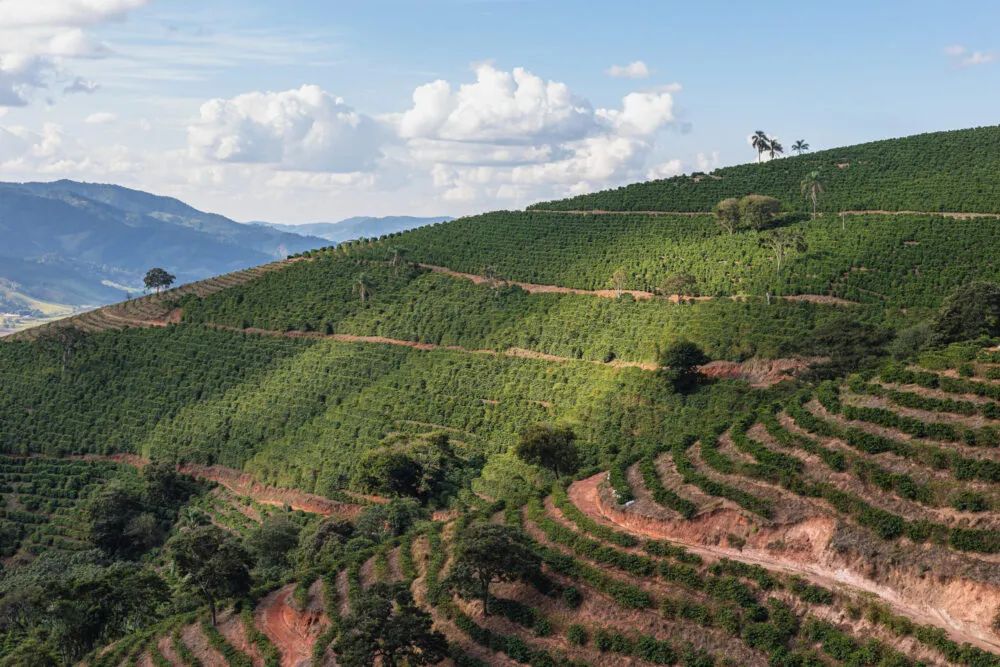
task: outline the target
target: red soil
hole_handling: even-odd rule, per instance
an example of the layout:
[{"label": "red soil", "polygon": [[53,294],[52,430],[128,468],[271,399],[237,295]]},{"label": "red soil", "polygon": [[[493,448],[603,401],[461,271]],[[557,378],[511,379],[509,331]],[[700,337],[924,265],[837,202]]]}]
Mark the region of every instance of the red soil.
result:
[{"label": "red soil", "polygon": [[318,611],[296,609],[291,600],[295,585],[291,584],[273,592],[261,600],[254,613],[256,625],[271,641],[279,650],[282,656],[282,667],[308,667],[311,663],[312,650],[318,635],[322,633],[323,625],[321,615]]},{"label": "red soil", "polygon": [[[864,562],[848,562],[829,546],[836,529],[836,520],[822,517],[745,532],[747,519],[732,510],[718,510],[697,516],[690,521],[672,521],[640,516],[619,508],[600,492],[606,473],[601,473],[575,483],[568,490],[570,500],[595,521],[642,536],[673,541],[696,553],[712,557],[724,557],[798,575],[815,583],[833,588],[844,587],[877,596],[897,612],[919,623],[942,627],[957,641],[966,641],[987,650],[1000,651],[1000,638],[989,628],[1000,597],[1000,587],[966,579],[940,580],[902,571],[894,573],[893,585],[866,577]],[[723,547],[723,536],[731,532],[743,534],[747,544],[741,549]]]}]

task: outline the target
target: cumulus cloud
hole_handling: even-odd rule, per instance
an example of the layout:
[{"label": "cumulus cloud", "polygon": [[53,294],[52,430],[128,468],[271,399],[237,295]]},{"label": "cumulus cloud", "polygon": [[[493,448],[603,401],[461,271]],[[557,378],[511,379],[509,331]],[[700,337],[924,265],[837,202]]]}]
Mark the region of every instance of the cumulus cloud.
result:
[{"label": "cumulus cloud", "polygon": [[228,99],[212,99],[201,106],[198,119],[188,127],[188,144],[191,155],[204,161],[226,163],[260,163],[291,171],[354,172],[370,170],[380,157],[384,134],[377,121],[347,105],[343,99],[332,95],[315,85],[304,85],[298,89],[276,92],[251,92]]},{"label": "cumulus cloud", "polygon": [[[645,175],[644,167],[659,131],[675,121],[674,96],[680,89],[677,85],[625,95],[619,108],[595,108],[562,82],[547,81],[521,67],[505,72],[487,63],[475,67],[475,82],[454,87],[448,82],[439,80],[416,88],[411,109],[392,118],[413,162],[430,170],[433,184],[447,201],[462,202],[499,199],[519,203],[535,198],[579,192]],[[679,169],[679,163],[669,162],[659,167]]]},{"label": "cumulus cloud", "polygon": [[90,124],[107,124],[115,122],[118,118],[116,114],[109,112],[96,112],[89,115],[85,118],[85,123]]},{"label": "cumulus cloud", "polygon": [[997,61],[997,54],[991,51],[970,50],[964,45],[956,44],[948,46],[944,49],[944,53],[951,59],[954,64],[961,67],[969,67],[991,63]]},{"label": "cumulus cloud", "polygon": [[[149,0],[1,0],[0,5],[0,106],[22,106],[29,103],[33,92],[47,87],[50,80],[64,78],[66,63],[74,59],[103,57],[110,53],[110,49],[91,35],[88,29],[104,22],[121,18],[129,11],[145,4]],[[95,84],[74,78],[65,88],[65,92],[94,92]]]},{"label": "cumulus cloud", "polygon": [[638,79],[649,78],[650,72],[648,67],[642,60],[638,60],[625,65],[613,65],[605,71],[609,76],[617,78]]}]

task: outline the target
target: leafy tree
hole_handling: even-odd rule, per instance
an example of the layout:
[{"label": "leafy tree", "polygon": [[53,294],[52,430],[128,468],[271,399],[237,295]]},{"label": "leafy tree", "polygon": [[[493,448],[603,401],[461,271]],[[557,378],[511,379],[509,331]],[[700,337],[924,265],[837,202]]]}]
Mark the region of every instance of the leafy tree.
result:
[{"label": "leafy tree", "polygon": [[751,146],[757,151],[758,157],[758,163],[760,163],[763,153],[770,150],[770,141],[765,132],[757,129],[750,139]]},{"label": "leafy tree", "polygon": [[763,229],[771,224],[780,211],[782,202],[774,198],[761,195],[752,194],[744,197],[739,201],[739,213],[741,226],[757,230]]},{"label": "leafy tree", "polygon": [[795,151],[797,155],[801,155],[803,152],[807,152],[810,148],[810,145],[806,141],[802,139],[798,139],[792,144],[791,150]]},{"label": "leafy tree", "polygon": [[268,517],[248,536],[247,545],[250,552],[254,557],[259,567],[266,569],[285,568],[289,564],[288,559],[289,553],[298,545],[300,527],[281,514],[277,514]]},{"label": "leafy tree", "polygon": [[733,234],[740,225],[741,215],[740,204],[738,200],[734,198],[727,198],[719,202],[713,210],[716,222],[721,229],[729,234]]},{"label": "leafy tree", "polygon": [[149,270],[145,275],[144,280],[144,284],[147,290],[152,289],[158,293],[163,289],[167,288],[175,282],[176,277],[162,268],[156,267]]},{"label": "leafy tree", "polygon": [[547,424],[536,424],[525,430],[521,435],[518,443],[515,448],[515,452],[518,457],[529,464],[542,466],[554,471],[557,476],[575,472],[578,466],[578,453],[574,443],[575,435],[571,429],[563,427],[558,427]]},{"label": "leafy tree", "polygon": [[803,252],[808,249],[808,245],[803,234],[796,230],[792,231],[785,229],[775,229],[760,239],[760,244],[771,251],[776,261],[776,271],[780,272],[783,264],[788,255],[793,252]]},{"label": "leafy tree", "polygon": [[427,439],[403,442],[370,450],[363,456],[355,477],[355,483],[362,489],[375,493],[418,497],[423,503],[433,499],[442,499],[455,491],[458,483],[456,474],[462,463],[452,447],[447,434],[439,433]]},{"label": "leafy tree", "polygon": [[820,172],[813,170],[801,181],[800,186],[803,196],[807,197],[811,202],[812,206],[812,218],[815,219],[817,215],[817,206],[819,197],[824,191],[824,187],[820,179]]},{"label": "leafy tree", "polygon": [[699,367],[711,360],[695,343],[681,340],[675,343],[658,355],[661,371],[669,380],[677,392],[684,393],[694,388],[697,384],[700,377]]},{"label": "leafy tree", "polygon": [[396,498],[385,504],[378,504],[367,507],[357,519],[355,527],[356,535],[367,538],[373,542],[379,543],[387,539],[401,535],[407,531],[415,522],[427,516],[427,511],[420,506],[419,502],[411,498]]},{"label": "leafy tree", "polygon": [[163,535],[156,517],[143,509],[145,505],[142,490],[138,485],[112,481],[97,491],[84,508],[83,515],[90,542],[110,556],[129,559],[138,557],[160,542]]},{"label": "leafy tree", "polygon": [[696,292],[697,286],[697,281],[694,276],[688,273],[669,274],[662,280],[657,289],[658,293],[662,295],[674,295],[687,296],[692,295]]},{"label": "leafy tree", "polygon": [[484,616],[489,614],[489,588],[492,583],[529,579],[539,572],[540,560],[529,539],[520,528],[480,521],[467,526],[457,541],[454,564],[447,584],[463,595],[482,599]]},{"label": "leafy tree", "polygon": [[1000,336],[1000,285],[987,282],[973,282],[958,288],[947,298],[937,316],[934,325],[933,342],[939,344],[975,339],[981,336],[993,337]]},{"label": "leafy tree", "polygon": [[334,645],[338,663],[347,667],[370,667],[377,662],[385,667],[394,667],[400,663],[413,666],[435,664],[445,659],[448,653],[447,641],[442,634],[432,629],[432,620],[429,614],[418,607],[404,585],[378,582],[360,594],[350,613],[343,621],[344,630]]},{"label": "leafy tree", "polygon": [[168,542],[167,549],[170,559],[187,585],[207,602],[210,608],[213,626],[216,621],[216,604],[219,600],[244,594],[248,591],[251,583],[249,555],[236,538],[214,525],[208,525],[189,529],[179,533]]}]

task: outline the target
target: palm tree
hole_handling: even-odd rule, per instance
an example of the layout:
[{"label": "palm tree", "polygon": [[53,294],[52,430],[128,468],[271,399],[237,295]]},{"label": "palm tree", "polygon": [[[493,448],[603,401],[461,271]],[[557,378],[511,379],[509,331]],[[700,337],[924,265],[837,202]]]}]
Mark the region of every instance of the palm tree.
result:
[{"label": "palm tree", "polygon": [[795,141],[791,148],[797,155],[801,155],[801,153],[810,149],[810,145],[803,139],[798,139],[800,140]]},{"label": "palm tree", "polygon": [[358,294],[360,301],[364,306],[374,293],[371,282],[366,273],[360,273],[356,279],[353,288],[353,293]]},{"label": "palm tree", "polygon": [[814,170],[807,175],[801,182],[800,186],[803,195],[810,199],[812,204],[812,218],[815,219],[817,215],[817,205],[819,196],[824,192],[824,187],[820,179],[820,173]]},{"label": "palm tree", "polygon": [[761,160],[762,154],[770,149],[771,140],[769,139],[764,131],[758,130],[751,136],[750,141],[751,145],[758,153],[758,164]]},{"label": "palm tree", "polygon": [[784,150],[783,145],[775,138],[771,138],[769,141],[769,145],[768,150],[771,158],[774,159],[779,155],[783,154]]}]

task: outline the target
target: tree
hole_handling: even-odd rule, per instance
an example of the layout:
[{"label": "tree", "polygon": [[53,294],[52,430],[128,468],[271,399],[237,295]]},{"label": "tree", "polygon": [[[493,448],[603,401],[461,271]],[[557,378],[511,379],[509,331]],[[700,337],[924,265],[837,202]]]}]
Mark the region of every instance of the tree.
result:
[{"label": "tree", "polygon": [[807,250],[808,246],[804,236],[801,232],[784,229],[777,229],[764,236],[760,240],[760,245],[770,250],[775,258],[777,272],[780,272],[785,259],[792,252],[803,252]]},{"label": "tree", "polygon": [[165,270],[158,267],[150,269],[145,275],[144,282],[146,289],[153,289],[158,293],[163,289],[168,288],[175,280],[175,276],[169,273]]},{"label": "tree", "polygon": [[764,131],[758,130],[750,137],[750,145],[757,151],[758,157],[758,163],[760,163],[763,153],[770,150],[770,140]]},{"label": "tree", "polygon": [[815,219],[817,215],[817,207],[819,195],[824,192],[824,187],[820,179],[820,173],[814,170],[807,175],[800,183],[802,194],[810,200],[812,205],[812,218]]},{"label": "tree", "polygon": [[530,427],[522,433],[514,453],[522,460],[533,465],[538,465],[553,470],[558,477],[565,473],[575,472],[578,467],[578,456],[575,444],[575,435],[571,429],[544,424],[537,424]]},{"label": "tree", "polygon": [[411,440],[405,439],[399,444],[372,449],[365,453],[355,477],[355,483],[366,491],[383,494],[413,496],[424,502],[434,499],[442,500],[456,490],[457,481],[454,474],[463,461],[456,455],[446,434],[438,433],[426,439]]},{"label": "tree", "polygon": [[212,524],[189,529],[179,533],[167,543],[167,552],[177,571],[188,585],[209,604],[213,626],[216,621],[216,604],[219,600],[244,594],[249,590],[251,582],[250,571],[250,558],[243,546],[233,536]]},{"label": "tree", "polygon": [[529,539],[520,528],[478,521],[469,525],[457,540],[454,564],[447,583],[462,595],[482,599],[484,616],[489,614],[489,586],[495,582],[505,582],[529,579],[540,571],[540,560]]},{"label": "tree", "polygon": [[1000,336],[1000,285],[987,282],[974,282],[957,288],[945,301],[935,320],[932,343],[941,344],[974,339],[982,336],[993,337]]},{"label": "tree", "polygon": [[620,267],[614,271],[609,281],[610,288],[614,290],[616,297],[620,298],[625,288],[627,276],[625,269]]},{"label": "tree", "polygon": [[739,226],[741,217],[740,210],[740,204],[738,200],[734,198],[728,198],[719,202],[714,209],[714,213],[716,222],[721,229],[729,234],[733,234]]},{"label": "tree", "polygon": [[270,569],[282,568],[288,565],[288,555],[298,544],[300,527],[281,514],[277,514],[267,517],[248,537],[247,545],[259,568]]},{"label": "tree", "polygon": [[432,617],[414,603],[412,596],[404,585],[378,582],[360,594],[342,625],[345,630],[341,633],[334,646],[338,664],[348,667],[370,667],[378,662],[384,667],[394,667],[401,662],[411,666],[435,664],[445,659],[448,654],[447,642],[442,633],[432,630]]},{"label": "tree", "polygon": [[163,535],[155,516],[143,510],[144,506],[142,489],[135,485],[127,485],[121,482],[112,481],[99,489],[84,507],[83,516],[90,542],[110,556],[127,559],[136,558],[161,542]]},{"label": "tree", "polygon": [[61,326],[61,322],[54,325],[44,328],[39,338],[39,342],[45,347],[50,348],[57,352],[61,358],[61,376],[65,377],[67,366],[77,352],[84,346],[86,339],[86,332],[74,326]]},{"label": "tree", "polygon": [[791,148],[798,156],[810,149],[810,145],[803,139],[799,139],[794,142]]},{"label": "tree", "polygon": [[769,142],[768,151],[771,158],[774,159],[779,155],[783,154],[784,150],[783,145],[779,142],[777,138],[771,138]]},{"label": "tree", "polygon": [[700,378],[700,366],[711,361],[702,349],[693,342],[681,340],[672,345],[658,355],[658,359],[661,372],[671,383],[675,391],[685,394],[696,386]]},{"label": "tree", "polygon": [[366,273],[361,273],[356,277],[353,287],[353,292],[358,295],[362,305],[366,304],[373,294],[374,292],[371,281],[370,280]]},{"label": "tree", "polygon": [[770,225],[781,210],[781,202],[775,198],[761,195],[752,194],[744,197],[739,201],[739,214],[741,226],[757,230],[763,229]]},{"label": "tree", "polygon": [[669,274],[662,280],[657,288],[658,294],[669,296],[673,295],[684,296],[689,296],[695,294],[697,287],[697,280],[691,274],[685,273]]}]

